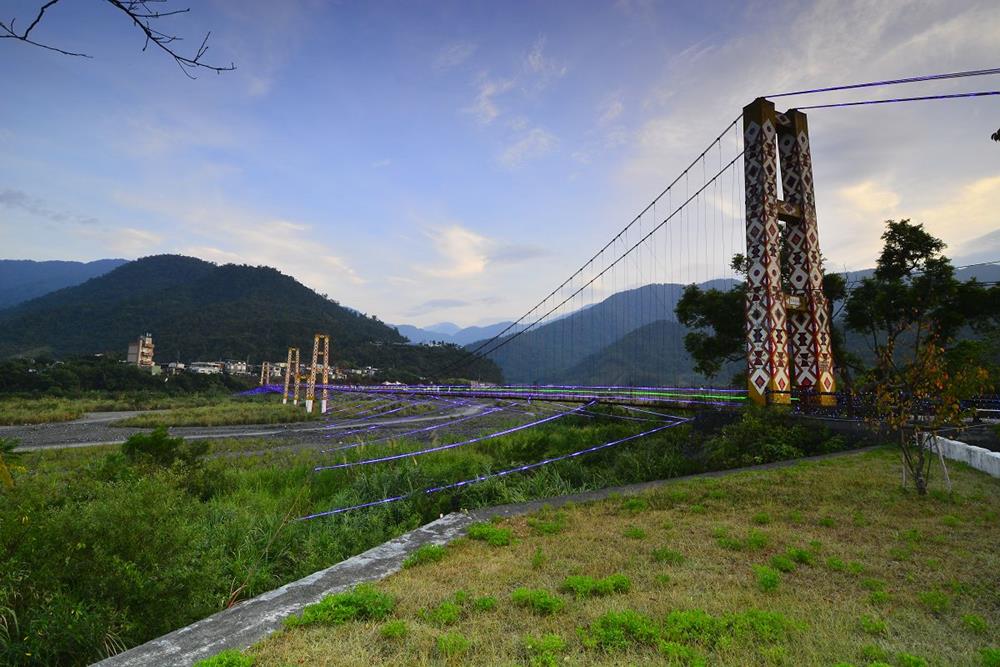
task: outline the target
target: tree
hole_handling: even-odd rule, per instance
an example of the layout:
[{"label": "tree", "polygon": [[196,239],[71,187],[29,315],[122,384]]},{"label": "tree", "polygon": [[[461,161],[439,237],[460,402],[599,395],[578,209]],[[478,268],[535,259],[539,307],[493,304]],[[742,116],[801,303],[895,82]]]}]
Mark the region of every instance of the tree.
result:
[{"label": "tree", "polygon": [[[145,41],[141,51],[145,51],[151,44],[171,56],[188,78],[194,78],[193,70],[203,69],[218,72],[235,70],[235,65],[222,66],[206,63],[203,59],[208,50],[208,40],[212,32],[208,32],[193,55],[185,56],[175,50],[174,43],[183,40],[180,36],[159,30],[160,20],[189,12],[190,8],[176,9],[169,8],[169,0],[103,0],[108,4],[125,15],[144,36]],[[90,58],[87,54],[70,51],[37,41],[33,35],[47,12],[60,2],[60,0],[48,0],[38,10],[34,17],[22,31],[18,31],[15,25],[16,18],[0,22],[0,39],[14,39],[68,56]],[[156,8],[164,5],[162,11]]]},{"label": "tree", "polygon": [[991,139],[995,141],[1000,142],[1000,130],[999,128],[996,132],[991,135]]},{"label": "tree", "polygon": [[[675,311],[679,322],[692,330],[684,336],[685,348],[695,361],[695,370],[708,377],[716,376],[725,364],[746,358],[746,342],[745,323],[742,314],[745,308],[746,286],[744,282],[738,282],[728,291],[713,289],[703,290],[697,285],[689,285],[678,302]],[[831,303],[840,302],[846,293],[846,283],[840,274],[825,274],[823,284],[824,293]],[[836,327],[831,327],[834,359],[837,369],[846,369],[856,363],[846,355],[843,346],[843,337]],[[739,274],[745,277],[748,271],[746,256],[737,253],[730,266]],[[782,280],[787,292],[791,266],[787,260],[782,262],[783,271]],[[734,380],[734,384],[742,383]]]},{"label": "tree", "polygon": [[920,495],[926,494],[934,454],[927,448],[927,436],[933,439],[941,428],[960,425],[963,417],[962,400],[984,391],[989,379],[981,348],[959,339],[959,333],[982,334],[994,330],[999,316],[995,286],[991,290],[974,280],[963,282],[956,280],[951,262],[941,254],[946,245],[926,231],[923,226],[906,220],[887,221],[883,247],[874,275],[865,279],[850,293],[845,306],[846,326],[864,335],[875,355],[875,365],[866,374],[870,408],[869,421],[897,440],[905,468]]}]

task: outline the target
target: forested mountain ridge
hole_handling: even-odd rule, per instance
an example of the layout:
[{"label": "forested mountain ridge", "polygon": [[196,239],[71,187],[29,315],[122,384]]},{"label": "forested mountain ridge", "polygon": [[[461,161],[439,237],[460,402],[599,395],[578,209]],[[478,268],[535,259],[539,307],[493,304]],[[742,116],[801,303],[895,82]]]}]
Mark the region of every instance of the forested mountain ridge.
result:
[{"label": "forested mountain ridge", "polygon": [[124,259],[104,259],[86,262],[52,260],[46,261],[0,259],[0,310],[11,307],[62,288],[78,285],[92,278],[102,275],[128,262]]}]

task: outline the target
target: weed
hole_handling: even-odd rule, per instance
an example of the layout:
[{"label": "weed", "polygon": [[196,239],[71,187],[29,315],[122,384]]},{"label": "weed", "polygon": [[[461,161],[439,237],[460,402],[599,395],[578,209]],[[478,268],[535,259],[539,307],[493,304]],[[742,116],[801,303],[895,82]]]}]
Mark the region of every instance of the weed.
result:
[{"label": "weed", "polygon": [[889,656],[883,648],[876,644],[868,644],[861,647],[861,654],[863,658],[871,663],[884,662],[888,660]]},{"label": "weed", "polygon": [[922,537],[920,533],[917,529],[913,528],[903,531],[900,535],[900,539],[913,544],[921,542]]},{"label": "weed", "polygon": [[708,647],[714,646],[717,641],[726,629],[726,623],[721,619],[701,610],[676,610],[669,613],[665,619],[663,632],[665,640],[686,643],[695,643]]},{"label": "weed", "polygon": [[906,653],[901,653],[896,656],[896,662],[899,667],[928,667],[928,663],[927,660],[921,657]]},{"label": "weed", "polygon": [[524,637],[524,643],[530,658],[530,666],[535,667],[555,667],[558,663],[556,654],[563,652],[567,645],[565,640],[559,635],[550,633],[539,637],[529,636]]},{"label": "weed", "polygon": [[774,569],[784,573],[788,573],[794,571],[796,567],[796,563],[786,556],[782,555],[776,555],[770,559],[770,564]]},{"label": "weed", "polygon": [[512,530],[509,528],[500,528],[492,524],[483,522],[472,524],[468,530],[468,537],[475,540],[484,541],[493,546],[507,546],[511,544],[512,540]]},{"label": "weed", "polygon": [[982,616],[975,614],[966,614],[961,617],[962,624],[969,630],[975,633],[981,634],[985,634],[989,628],[986,621]]},{"label": "weed", "polygon": [[386,639],[400,639],[405,637],[408,633],[408,626],[405,620],[399,619],[394,619],[383,624],[379,631],[381,636]]},{"label": "weed", "polygon": [[861,581],[861,587],[870,591],[884,591],[886,584],[884,581],[873,578],[866,578]]},{"label": "weed", "polygon": [[572,592],[578,597],[586,597],[603,596],[615,593],[627,593],[631,588],[631,582],[624,574],[613,574],[601,579],[583,575],[568,576],[559,589],[565,592]]},{"label": "weed", "polygon": [[657,574],[654,579],[658,585],[664,586],[669,584],[671,580],[670,576],[667,574]]},{"label": "weed", "polygon": [[703,658],[695,651],[691,648],[675,642],[660,640],[657,647],[659,652],[664,658],[667,665],[689,665],[702,666],[706,664]]},{"label": "weed", "polygon": [[686,559],[684,555],[679,552],[666,547],[662,547],[652,550],[652,557],[655,562],[661,562],[670,565],[678,565],[684,563]]},{"label": "weed", "polygon": [[983,648],[980,652],[982,660],[982,667],[1000,667],[1000,648]]},{"label": "weed", "polygon": [[631,610],[619,611],[610,611],[599,617],[586,629],[578,628],[578,634],[583,645],[589,649],[599,648],[608,651],[624,650],[635,644],[654,645],[659,638],[659,630],[654,620],[645,615]]},{"label": "weed", "polygon": [[429,622],[440,626],[451,625],[457,622],[461,618],[462,612],[461,606],[455,602],[451,601],[444,601],[435,608],[431,610],[425,610],[421,612],[421,616]]},{"label": "weed", "polygon": [[912,546],[908,545],[896,546],[890,548],[888,553],[891,559],[902,562],[909,560],[913,552]]},{"label": "weed", "polygon": [[777,589],[780,583],[781,577],[779,572],[771,567],[760,565],[754,565],[753,570],[757,579],[758,587],[765,592],[771,592]]},{"label": "weed", "polygon": [[498,602],[496,598],[492,596],[482,596],[474,600],[473,605],[474,610],[481,612],[491,611],[496,608]]},{"label": "weed", "polygon": [[926,591],[918,595],[918,600],[933,613],[940,614],[944,612],[950,605],[950,600],[948,596],[942,592],[938,591]]},{"label": "weed", "polygon": [[532,569],[536,570],[541,569],[546,559],[542,550],[540,547],[537,547],[532,557],[531,561],[531,565]]},{"label": "weed", "polygon": [[803,523],[804,519],[803,513],[797,510],[793,510],[788,514],[787,518],[789,522],[795,524],[799,524]]},{"label": "weed", "polygon": [[550,615],[558,612],[565,606],[565,601],[561,598],[543,589],[532,589],[521,587],[512,592],[512,600],[515,605],[529,608],[536,613],[540,615]]},{"label": "weed", "polygon": [[228,649],[217,654],[209,658],[201,660],[195,663],[194,667],[252,667],[255,658],[245,655],[239,651],[232,649]]},{"label": "weed", "polygon": [[847,570],[849,573],[857,575],[865,573],[865,566],[861,563],[854,561],[847,563]]},{"label": "weed", "polygon": [[560,533],[567,528],[567,513],[562,511],[556,512],[544,509],[533,516],[528,518],[527,523],[537,534],[546,535],[551,535]]},{"label": "weed", "polygon": [[830,516],[823,516],[817,522],[819,526],[826,527],[835,527],[837,524],[836,520]]},{"label": "weed", "polygon": [[646,534],[645,530],[639,527],[635,526],[630,526],[623,531],[623,535],[629,539],[633,539],[640,540],[645,538]]},{"label": "weed", "polygon": [[769,538],[767,534],[758,530],[751,530],[748,535],[746,542],[747,546],[753,549],[761,549],[766,547],[769,543]]},{"label": "weed", "polygon": [[807,565],[812,565],[814,561],[814,557],[812,553],[804,549],[796,547],[790,547],[786,552],[786,556],[797,563]]},{"label": "weed", "polygon": [[847,567],[845,563],[841,558],[831,557],[826,560],[826,565],[829,569],[837,571],[844,571]]},{"label": "weed", "polygon": [[817,540],[813,540],[809,542],[809,548],[813,553],[818,553],[822,551],[822,543]]},{"label": "weed", "polygon": [[430,544],[427,544],[420,547],[403,561],[403,567],[407,568],[428,563],[441,561],[445,556],[448,550],[443,546]]},{"label": "weed", "polygon": [[645,499],[638,497],[630,497],[623,501],[620,507],[623,510],[630,513],[640,513],[648,509],[648,504]]},{"label": "weed", "polygon": [[456,657],[467,652],[471,645],[469,640],[462,634],[454,632],[441,634],[437,639],[437,648],[439,653],[446,659]]},{"label": "weed", "polygon": [[887,626],[884,621],[872,616],[864,615],[859,620],[859,627],[866,633],[872,635],[885,635],[887,632]]},{"label": "weed", "polygon": [[700,504],[693,504],[688,507],[690,512],[697,514],[702,514],[706,512],[705,506]]},{"label": "weed", "polygon": [[316,624],[336,625],[355,620],[380,620],[385,618],[395,606],[395,600],[391,595],[381,592],[370,584],[360,584],[351,591],[330,595],[317,603],[306,606],[300,615],[286,618],[284,624],[288,627],[293,627]]},{"label": "weed", "polygon": [[753,515],[752,520],[753,524],[760,525],[766,525],[771,523],[771,519],[770,515],[765,512],[760,512]]},{"label": "weed", "polygon": [[891,598],[890,594],[881,590],[873,591],[869,594],[868,599],[869,603],[876,606],[880,606],[889,602]]},{"label": "weed", "polygon": [[852,524],[857,527],[863,527],[869,525],[870,521],[862,514],[857,512],[852,515]]},{"label": "weed", "polygon": [[941,523],[946,526],[951,527],[956,527],[961,524],[961,520],[957,517],[953,515],[945,515],[941,517]]}]

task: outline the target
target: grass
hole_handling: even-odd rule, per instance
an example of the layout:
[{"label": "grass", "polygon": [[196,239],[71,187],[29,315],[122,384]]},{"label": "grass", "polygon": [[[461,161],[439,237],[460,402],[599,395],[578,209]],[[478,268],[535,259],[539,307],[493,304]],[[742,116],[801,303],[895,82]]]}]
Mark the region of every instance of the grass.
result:
[{"label": "grass", "polygon": [[[553,534],[537,531],[530,516],[509,519],[495,527],[512,530],[511,546],[500,550],[472,539],[455,542],[446,559],[392,575],[377,586],[398,601],[393,614],[409,624],[404,642],[381,639],[377,622],[355,622],[332,627],[298,628],[272,636],[250,650],[262,667],[293,664],[434,664],[446,656],[437,645],[443,629],[420,618],[419,610],[439,605],[442,585],[499,600],[490,614],[465,613],[446,630],[467,640],[458,660],[468,664],[611,665],[711,664],[860,665],[881,662],[892,665],[999,665],[996,629],[1000,623],[994,590],[981,574],[1000,568],[995,546],[1000,540],[1000,522],[992,509],[1000,503],[1000,483],[958,464],[950,467],[955,493],[951,498],[918,497],[898,488],[898,460],[893,452],[881,450],[822,462],[800,463],[784,469],[748,473],[712,480],[713,499],[705,480],[682,481],[642,495],[648,506],[640,511],[627,510],[620,499],[566,508],[566,528]],[[744,538],[762,524],[753,517],[766,512],[768,544],[759,548],[720,549],[712,535],[716,525]],[[629,589],[606,596],[577,593],[617,574],[628,579]],[[866,525],[820,525],[822,516],[850,516],[863,511]],[[769,591],[759,590],[755,566],[779,575],[780,585]],[[887,546],[902,542],[911,545],[914,557],[904,562],[893,560]],[[622,539],[625,529],[639,527],[663,546]],[[927,604],[927,592],[945,592],[950,602],[940,613]],[[891,603],[873,608],[869,596],[880,591],[892,592]],[[532,555],[542,548],[548,557],[545,567],[532,568]],[[942,516],[960,517],[959,526],[943,526]],[[798,517],[789,517],[788,507],[802,508]],[[691,513],[691,505],[703,505],[704,512]],[[793,566],[782,574],[774,563]],[[666,554],[684,554],[677,562]]]},{"label": "grass", "polygon": [[231,400],[226,395],[214,394],[197,394],[163,395],[133,392],[116,394],[95,394],[74,398],[42,397],[36,398],[0,397],[0,425],[16,425],[71,421],[83,417],[85,413],[92,412],[135,410],[154,410],[189,407]]},{"label": "grass", "polygon": [[145,427],[172,427],[191,426],[208,427],[234,425],[292,423],[298,422],[317,421],[324,417],[316,407],[312,413],[306,413],[303,406],[286,405],[274,400],[255,399],[229,399],[206,405],[175,408],[162,412],[154,412],[136,415],[114,422],[114,426]]}]

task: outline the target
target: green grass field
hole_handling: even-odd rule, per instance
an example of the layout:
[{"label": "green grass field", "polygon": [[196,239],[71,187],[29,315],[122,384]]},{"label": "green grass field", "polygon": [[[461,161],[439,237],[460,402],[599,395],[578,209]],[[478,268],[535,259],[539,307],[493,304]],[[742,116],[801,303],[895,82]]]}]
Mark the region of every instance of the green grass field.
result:
[{"label": "green grass field", "polygon": [[[433,554],[429,552],[376,587],[395,602],[389,613],[359,613],[351,600],[331,600],[327,609],[354,608],[353,616],[316,614],[319,623],[286,629],[247,652],[257,665],[403,665],[460,664],[604,665],[683,664],[734,665],[997,665],[1000,634],[1000,481],[955,463],[949,466],[956,492],[949,498],[937,483],[930,498],[899,489],[899,456],[888,449],[774,470],[675,483],[635,498],[621,498],[504,521]],[[330,619],[363,619],[331,624]]]},{"label": "green grass field", "polygon": [[90,395],[73,398],[43,397],[35,398],[9,397],[0,397],[0,425],[38,424],[43,423],[69,421],[81,418],[86,412],[96,412],[134,410],[157,410],[196,406],[228,400],[225,394],[199,394],[161,395],[137,392],[101,395]]}]

